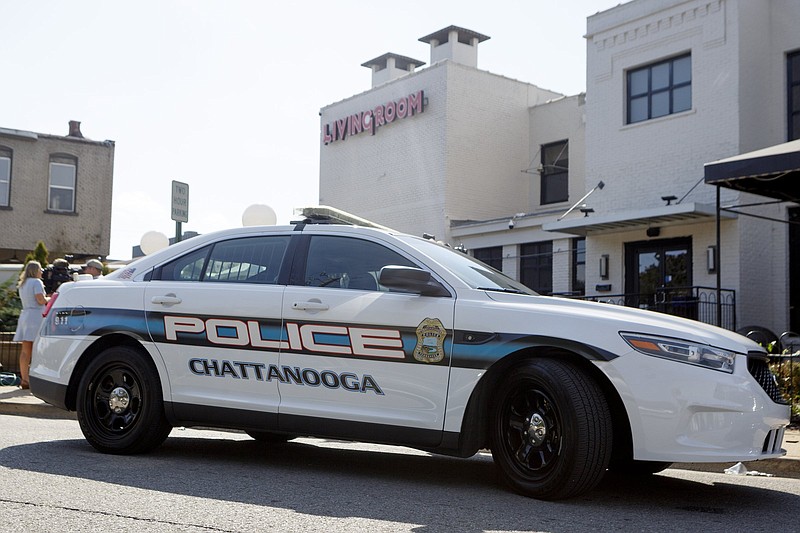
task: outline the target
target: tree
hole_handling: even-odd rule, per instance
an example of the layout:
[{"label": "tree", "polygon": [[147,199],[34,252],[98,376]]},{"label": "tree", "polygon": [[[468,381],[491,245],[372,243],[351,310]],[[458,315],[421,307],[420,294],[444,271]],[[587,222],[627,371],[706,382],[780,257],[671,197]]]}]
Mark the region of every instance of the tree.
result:
[{"label": "tree", "polygon": [[32,260],[38,261],[44,269],[48,264],[48,251],[43,241],[39,241],[36,246],[35,249],[27,254],[23,263],[26,264]]}]

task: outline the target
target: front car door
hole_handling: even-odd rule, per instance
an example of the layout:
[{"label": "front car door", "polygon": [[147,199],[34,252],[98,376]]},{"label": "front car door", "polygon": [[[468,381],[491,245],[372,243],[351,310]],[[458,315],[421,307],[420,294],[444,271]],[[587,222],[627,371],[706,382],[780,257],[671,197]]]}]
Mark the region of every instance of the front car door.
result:
[{"label": "front car door", "polygon": [[436,446],[441,440],[446,403],[455,300],[453,296],[434,297],[390,291],[378,283],[380,268],[390,265],[422,267],[380,236],[363,237],[326,231],[316,235],[313,226],[305,231],[304,244],[284,296],[283,315],[288,345],[281,351],[280,364],[283,377],[279,385],[281,399],[279,423],[281,430],[300,433],[312,426],[315,433],[357,439],[399,442],[421,446]]}]

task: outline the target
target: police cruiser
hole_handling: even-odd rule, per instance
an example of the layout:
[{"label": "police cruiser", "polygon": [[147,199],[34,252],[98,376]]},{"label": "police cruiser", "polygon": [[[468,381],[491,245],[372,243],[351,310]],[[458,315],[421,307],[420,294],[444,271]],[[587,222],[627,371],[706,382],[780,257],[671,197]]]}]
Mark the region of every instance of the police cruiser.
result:
[{"label": "police cruiser", "polygon": [[769,370],[765,349],[735,333],[690,320],[613,305],[542,296],[463,253],[429,240],[382,228],[338,223],[331,210],[304,210],[305,220],[286,227],[245,227],[194,237],[141,259],[101,279],[63,284],[51,303],[34,349],[29,385],[36,396],[60,408],[75,411],[85,439],[100,452],[120,454],[145,453],[161,445],[175,425],[241,429],[258,441],[281,442],[303,435],[401,445],[466,458],[488,447],[506,484],[525,495],[545,499],[569,498],[593,488],[608,471],[647,475],[667,468],[672,462],[737,462],[779,457],[789,411]]}]

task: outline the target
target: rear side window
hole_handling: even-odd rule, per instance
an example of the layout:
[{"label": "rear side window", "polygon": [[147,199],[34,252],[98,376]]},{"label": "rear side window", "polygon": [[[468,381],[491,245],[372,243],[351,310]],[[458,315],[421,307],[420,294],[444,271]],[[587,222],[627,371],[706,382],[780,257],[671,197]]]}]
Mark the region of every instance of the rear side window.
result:
[{"label": "rear side window", "polygon": [[278,276],[289,241],[290,236],[266,236],[236,239],[220,242],[182,256],[162,266],[156,279],[174,281],[197,281],[208,282],[241,283],[276,284]]}]

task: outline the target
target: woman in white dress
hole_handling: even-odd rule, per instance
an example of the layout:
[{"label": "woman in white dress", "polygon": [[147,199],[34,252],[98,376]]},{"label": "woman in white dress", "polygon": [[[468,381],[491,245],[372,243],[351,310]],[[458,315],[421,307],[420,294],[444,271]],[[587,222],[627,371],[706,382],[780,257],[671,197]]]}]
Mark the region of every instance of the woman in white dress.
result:
[{"label": "woman in white dress", "polygon": [[18,291],[23,308],[19,317],[14,341],[20,341],[22,345],[19,360],[21,382],[20,386],[24,389],[29,388],[29,370],[31,362],[33,342],[41,325],[43,319],[42,312],[49,299],[45,294],[44,285],[42,281],[42,267],[38,261],[30,261],[25,267],[19,278]]}]

